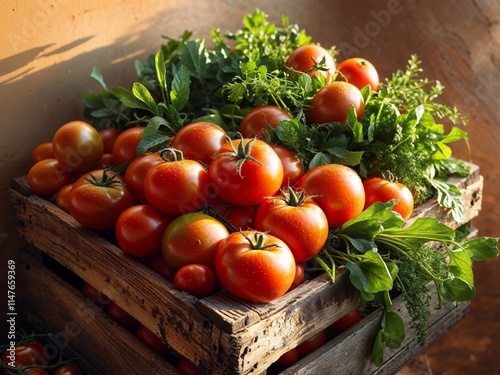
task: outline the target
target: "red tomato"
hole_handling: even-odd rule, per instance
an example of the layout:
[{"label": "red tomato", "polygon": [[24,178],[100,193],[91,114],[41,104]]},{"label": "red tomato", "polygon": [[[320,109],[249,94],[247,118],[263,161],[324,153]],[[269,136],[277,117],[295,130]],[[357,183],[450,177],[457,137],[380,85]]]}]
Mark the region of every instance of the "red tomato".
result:
[{"label": "red tomato", "polygon": [[308,73],[310,76],[317,75],[323,75],[327,81],[330,81],[335,72],[336,65],[333,57],[329,51],[319,45],[311,44],[304,45],[297,48],[291,53],[286,62],[286,66],[297,71]]},{"label": "red tomato", "polygon": [[263,232],[267,232],[279,238],[285,242],[293,253],[296,262],[300,263],[313,257],[322,249],[325,244],[328,237],[329,229],[328,221],[326,215],[317,203],[311,198],[307,198],[304,193],[300,194],[296,193],[292,188],[283,194],[270,198],[266,198],[257,208],[254,220],[256,229]]},{"label": "red tomato", "polygon": [[300,359],[299,352],[296,346],[281,355],[275,363],[280,366],[285,367],[289,367],[294,364]]},{"label": "red tomato", "polygon": [[185,375],[202,375],[204,374],[199,367],[189,360],[187,358],[183,357],[179,362],[176,367],[180,374]]},{"label": "red tomato", "polygon": [[44,370],[40,368],[31,368],[33,369],[29,369],[28,371],[23,374],[25,375],[49,375],[49,373]]},{"label": "red tomato", "polygon": [[55,375],[80,375],[80,371],[79,371],[78,367],[77,367],[73,365],[64,365],[60,367],[52,374]]},{"label": "red tomato", "polygon": [[180,268],[175,274],[174,283],[177,288],[193,295],[198,298],[206,297],[212,294],[215,290],[217,280],[214,271],[208,266],[201,264],[189,264]]},{"label": "red tomato", "polygon": [[124,176],[125,182],[132,193],[137,204],[149,204],[144,191],[144,181],[146,174],[152,167],[165,161],[158,153],[146,153],[141,155],[140,155],[130,162],[125,172]]},{"label": "red tomato", "polygon": [[102,308],[106,307],[107,306],[112,302],[111,299],[87,282],[88,283],[85,283],[82,289],[82,294],[89,300],[98,306]]},{"label": "red tomato", "polygon": [[69,195],[73,184],[69,184],[64,186],[58,191],[56,195],[55,202],[56,206],[57,206],[66,212],[69,213]]},{"label": "red tomato", "polygon": [[291,290],[302,284],[305,278],[305,271],[304,267],[301,263],[297,263],[296,266],[296,270],[295,277],[289,290]]},{"label": "red tomato", "polygon": [[225,223],[229,223],[230,231],[239,230],[245,230],[254,227],[254,222],[255,210],[253,206],[244,206],[234,205],[223,201],[217,197],[210,200],[210,205],[216,212],[215,217],[220,219]]},{"label": "red tomato", "polygon": [[161,253],[161,246],[163,234],[169,223],[169,219],[150,205],[135,205],[122,212],[118,218],[115,227],[115,232],[117,241],[121,249],[130,255],[137,257],[146,257]]},{"label": "red tomato", "polygon": [[143,325],[141,324],[136,332],[136,337],[147,346],[158,354],[164,356],[169,353],[169,346],[162,341],[156,334]]},{"label": "red tomato", "polygon": [[311,107],[308,113],[308,121],[312,124],[320,124],[334,122],[345,124],[349,110],[354,106],[357,119],[360,120],[364,112],[364,101],[361,93],[359,89],[348,82],[336,81],[325,86],[317,91],[310,103]]},{"label": "red tomato", "polygon": [[142,133],[145,127],[140,126],[136,126],[125,130],[116,138],[114,143],[112,152],[114,161],[116,165],[119,165],[131,161],[137,157],[137,147],[142,139]]},{"label": "red tomato", "polygon": [[336,336],[343,332],[349,328],[354,325],[362,319],[362,316],[359,310],[355,308],[339,319],[327,327],[327,331]]},{"label": "red tomato", "polygon": [[270,145],[277,154],[282,162],[284,173],[283,179],[281,184],[281,188],[292,187],[297,183],[304,173],[304,167],[301,161],[297,155],[291,150],[283,146],[279,145],[272,144]]},{"label": "red tomato", "polygon": [[317,334],[301,343],[297,347],[300,357],[302,358],[309,354],[320,347],[326,343],[327,339],[326,331],[321,329]]},{"label": "red tomato", "polygon": [[385,203],[392,199],[397,199],[398,203],[393,208],[394,211],[399,213],[405,221],[411,216],[414,206],[414,200],[413,195],[409,188],[400,182],[392,182],[379,177],[371,177],[364,180],[363,184],[365,191],[366,199],[364,209],[376,202],[380,202]]},{"label": "red tomato", "polygon": [[115,302],[111,302],[107,309],[107,314],[115,321],[128,330],[132,331],[135,330],[139,327],[139,321],[131,315],[125,310],[116,304]]},{"label": "red tomato", "polygon": [[283,180],[283,167],[280,159],[270,145],[261,140],[253,138],[249,138],[229,142],[220,148],[215,155],[209,167],[209,175],[215,186],[216,192],[221,199],[232,204],[244,206],[259,204],[266,197],[275,195],[279,189]]},{"label": "red tomato", "polygon": [[209,199],[213,194],[208,173],[202,165],[196,161],[179,159],[181,160],[167,161],[154,165],[149,169],[144,178],[144,192],[149,203],[164,214],[175,216],[199,210]]},{"label": "red tomato", "polygon": [[114,144],[119,135],[122,133],[122,130],[117,128],[106,128],[104,129],[103,129],[98,132],[103,142],[103,147],[104,153],[112,153],[113,151]]},{"label": "red tomato", "polygon": [[35,339],[24,343],[17,344],[12,351],[8,349],[3,353],[1,358],[4,364],[14,363],[14,367],[38,365],[46,365],[50,362],[44,355],[44,345],[39,339]]},{"label": "red tomato", "polygon": [[239,298],[252,302],[266,303],[276,300],[288,291],[294,280],[296,271],[296,264],[292,253],[285,242],[274,236],[256,231],[239,231],[231,234],[220,242],[216,252],[215,261],[216,274],[223,287],[230,293]]},{"label": "red tomato", "polygon": [[55,159],[55,157],[52,148],[52,142],[44,142],[39,144],[33,149],[32,154],[32,160],[33,164],[35,164],[40,161],[42,160],[49,159]]},{"label": "red tomato", "polygon": [[379,85],[379,76],[377,71],[373,64],[364,58],[354,57],[342,61],[338,66],[336,70],[340,72],[346,77],[347,81],[355,86],[360,90],[368,84],[373,91],[378,91]]},{"label": "red tomato", "polygon": [[46,197],[56,194],[59,190],[73,181],[72,172],[55,159],[44,159],[33,165],[28,172],[27,177],[27,183],[29,187],[35,194]]},{"label": "red tomato", "polygon": [[177,270],[185,265],[194,263],[206,265],[211,268],[214,268],[215,252],[220,241],[228,236],[228,231],[224,225],[216,219],[208,215],[199,212],[195,212],[179,216],[170,223],[165,231],[162,241],[162,251],[164,259],[173,269]]},{"label": "red tomato", "polygon": [[285,110],[279,107],[271,105],[265,105],[267,106],[258,107],[251,110],[245,115],[240,124],[239,131],[243,137],[248,138],[256,137],[260,139],[264,139],[263,130],[269,129],[267,127],[276,128],[281,120],[293,120],[293,116]]},{"label": "red tomato", "polygon": [[114,227],[121,213],[134,204],[133,196],[129,189],[125,186],[123,178],[110,170],[96,170],[87,173],[80,177],[73,185],[69,198],[69,210],[74,219],[82,225],[88,228],[101,230],[105,229],[109,229]]},{"label": "red tomato", "polygon": [[209,165],[215,152],[225,143],[228,141],[228,136],[224,129],[214,123],[208,122],[195,122],[187,125],[180,129],[174,136],[171,141],[171,147],[175,148],[183,152],[183,158],[198,161],[205,165]]},{"label": "red tomato", "polygon": [[62,164],[71,169],[78,172],[85,172],[95,168],[100,161],[104,152],[103,143],[98,131],[88,123],[81,121],[71,121],[61,126],[55,133],[52,140],[52,147],[55,158]]},{"label": "red tomato", "polygon": [[315,200],[325,213],[330,227],[340,227],[346,222],[354,218],[363,211],[365,202],[365,194],[362,181],[358,174],[350,167],[338,164],[328,164],[313,168],[306,172],[300,180],[298,186],[306,191],[310,196],[313,195]]},{"label": "red tomato", "polygon": [[96,168],[97,169],[103,169],[108,168],[108,169],[114,166],[115,165],[113,155],[112,153],[104,153],[101,159]]},{"label": "red tomato", "polygon": [[162,276],[166,279],[173,283],[175,275],[175,270],[167,263],[163,257],[163,254],[159,254],[151,257],[146,260],[146,265],[158,274]]}]

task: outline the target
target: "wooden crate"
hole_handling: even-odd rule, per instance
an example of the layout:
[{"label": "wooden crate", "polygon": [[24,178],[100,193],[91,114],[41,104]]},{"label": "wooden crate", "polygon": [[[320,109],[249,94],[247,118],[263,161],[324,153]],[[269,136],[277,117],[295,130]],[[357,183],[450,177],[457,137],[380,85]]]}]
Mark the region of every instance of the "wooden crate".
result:
[{"label": "wooden crate", "polygon": [[[195,362],[208,374],[232,374],[265,373],[269,367],[281,354],[295,346],[311,335],[323,329],[359,304],[358,292],[351,286],[346,271],[340,271],[336,283],[331,283],[325,274],[307,281],[278,300],[267,305],[244,302],[223,291],[207,298],[199,299],[177,289],[138,260],[129,256],[99,233],[82,227],[70,216],[51,203],[31,193],[23,176],[13,181],[11,189],[11,208],[20,234],[39,249],[103,292],[147,327],[156,333],[177,352]],[[349,330],[283,373],[327,373],[343,369],[341,373],[364,374],[393,374],[421,351],[411,330],[407,331],[407,339],[400,349],[388,353],[383,367],[377,368],[370,363],[369,354],[382,311],[376,311]],[[477,166],[472,165],[470,177],[453,181],[462,192],[468,223],[480,212],[483,181]],[[464,303],[455,309],[451,304],[432,312],[429,335],[429,342],[443,334],[466,313],[468,304]],[[432,216],[454,228],[464,223],[454,223],[449,211],[438,206],[435,200],[430,200],[415,209],[410,222],[420,216]],[[400,298],[395,298],[395,304],[404,314],[404,307]],[[106,358],[111,362],[114,358],[111,353]],[[94,336],[101,335],[97,329]]]}]

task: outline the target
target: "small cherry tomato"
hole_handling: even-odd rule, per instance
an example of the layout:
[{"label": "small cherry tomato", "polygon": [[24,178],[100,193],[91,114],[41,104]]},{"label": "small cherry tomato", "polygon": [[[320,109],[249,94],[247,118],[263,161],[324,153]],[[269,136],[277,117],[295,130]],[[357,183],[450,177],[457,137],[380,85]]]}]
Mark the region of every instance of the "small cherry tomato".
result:
[{"label": "small cherry tomato", "polygon": [[276,364],[282,367],[289,367],[297,362],[300,358],[299,352],[297,347],[294,347],[281,355],[275,363]]},{"label": "small cherry tomato", "polygon": [[55,202],[56,206],[57,206],[66,212],[69,213],[69,203],[68,205],[70,191],[71,193],[72,184],[68,184],[63,187],[57,192]]},{"label": "small cherry tomato", "polygon": [[161,246],[163,234],[169,223],[169,219],[150,205],[135,205],[124,210],[118,218],[115,227],[115,232],[117,241],[121,249],[130,255],[137,257],[146,257],[161,253]]},{"label": "small cherry tomato", "polygon": [[284,65],[297,71],[308,73],[310,76],[317,75],[322,75],[326,78],[327,82],[330,81],[335,72],[336,65],[332,54],[327,50],[319,45],[311,44],[305,45],[296,48],[290,55]]},{"label": "small cherry tomato", "polygon": [[291,290],[295,288],[304,282],[305,276],[305,271],[304,267],[302,263],[297,263],[296,266],[296,270],[295,277],[289,290]]},{"label": "small cherry tomato", "polygon": [[71,121],[61,126],[54,134],[52,140],[52,147],[55,158],[61,163],[72,170],[79,172],[86,172],[96,167],[100,161],[104,152],[103,143],[98,131],[88,123],[81,121]]},{"label": "small cherry tomato", "polygon": [[260,139],[264,139],[263,131],[269,127],[276,128],[281,120],[293,120],[293,116],[285,110],[279,107],[271,105],[267,105],[252,109],[243,118],[239,126],[239,130],[244,138],[252,138],[256,137]]},{"label": "small cherry tomato", "polygon": [[346,77],[347,81],[355,86],[360,90],[368,84],[373,91],[378,91],[379,85],[379,76],[377,70],[371,62],[363,58],[358,57],[354,57],[342,61],[337,67],[337,71],[341,72]]},{"label": "small cherry tomato", "polygon": [[77,367],[73,365],[64,365],[55,370],[56,371],[52,374],[55,375],[80,375],[80,371],[79,371],[78,367]]},{"label": "small cherry tomato", "polygon": [[191,361],[184,357],[178,362],[177,367],[176,367],[180,374],[185,375],[202,375],[204,374],[198,366],[197,366]]},{"label": "small cherry tomato", "polygon": [[[48,358],[45,357],[44,352],[44,345],[38,338],[33,340],[15,345],[14,350],[7,350],[3,353],[1,358],[4,364],[13,362],[15,367],[26,366],[43,365],[47,365],[49,362]],[[9,358],[10,355],[13,358]]]},{"label": "small cherry tomato", "polygon": [[55,157],[52,148],[52,142],[44,142],[39,144],[33,149],[32,154],[32,160],[33,164],[35,164],[40,161],[46,159],[55,159]]},{"label": "small cherry tomato", "polygon": [[44,159],[33,165],[28,172],[27,177],[27,184],[33,193],[45,197],[49,197],[55,194],[66,185],[72,183],[73,179],[71,171],[69,170],[56,159]]},{"label": "small cherry tomato", "polygon": [[347,82],[335,81],[319,89],[313,97],[310,103],[311,107],[308,112],[308,122],[311,124],[319,124],[335,122],[345,124],[349,110],[354,107],[357,119],[360,120],[364,112],[364,101],[360,90],[355,86]]},{"label": "small cherry tomato", "polygon": [[215,291],[217,280],[214,271],[206,265],[200,264],[189,264],[180,268],[175,274],[174,283],[177,288],[193,295],[198,298],[206,297],[210,295]]},{"label": "small cherry tomato", "polygon": [[398,212],[405,221],[411,216],[414,206],[414,199],[411,190],[405,185],[399,182],[392,182],[379,177],[369,177],[362,182],[365,190],[366,200],[364,209],[376,202],[387,203],[389,200],[396,199],[399,201],[392,207],[393,211]]},{"label": "small cherry tomato", "polygon": [[95,304],[100,307],[103,308],[109,305],[112,301],[111,299],[87,282],[86,282],[83,287],[82,289],[82,293],[87,299]]}]

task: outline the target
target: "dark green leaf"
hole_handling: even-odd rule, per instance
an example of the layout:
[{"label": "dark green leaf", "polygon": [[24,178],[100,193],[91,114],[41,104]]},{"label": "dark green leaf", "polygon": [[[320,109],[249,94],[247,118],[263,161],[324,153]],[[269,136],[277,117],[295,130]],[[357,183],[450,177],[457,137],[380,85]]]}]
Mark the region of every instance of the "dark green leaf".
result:
[{"label": "dark green leaf", "polygon": [[147,110],[148,108],[146,105],[138,100],[137,99],[132,92],[122,87],[113,87],[112,89],[112,93],[116,96],[123,102],[126,107],[130,108],[134,108],[143,109]]},{"label": "dark green leaf", "polygon": [[383,333],[383,329],[381,328],[378,332],[375,339],[371,355],[371,360],[375,366],[381,367],[384,362],[384,352]]},{"label": "dark green leaf", "polygon": [[475,290],[473,285],[462,279],[457,277],[452,277],[452,278],[442,281],[440,285],[441,293],[444,299],[450,302],[455,302],[470,301],[474,298],[475,294]]},{"label": "dark green leaf", "polygon": [[148,89],[142,84],[138,82],[134,82],[132,89],[132,92],[137,99],[146,105],[146,106],[150,111],[153,115],[158,116],[159,114],[157,105],[154,99]]},{"label": "dark green leaf", "polygon": [[90,76],[106,91],[108,91],[108,89],[105,83],[102,75],[100,71],[97,67],[93,67],[92,72]]},{"label": "dark green leaf", "polygon": [[417,218],[410,226],[403,228],[389,228],[384,231],[384,235],[391,236],[396,236],[399,238],[403,239],[406,244],[414,248],[431,241],[438,241],[445,242],[453,240],[455,235],[454,230],[434,218],[429,217]]},{"label": "dark green leaf", "polygon": [[383,320],[382,324],[383,330],[383,335],[382,340],[387,347],[394,349],[399,349],[401,345],[405,338],[405,328],[403,319],[396,313],[391,311],[385,311]]},{"label": "dark green leaf", "polygon": [[190,75],[194,78],[200,81],[204,81],[207,69],[207,55],[204,42],[200,41],[187,41],[185,44],[181,54],[182,65],[188,70]]},{"label": "dark green leaf", "polygon": [[462,279],[472,285],[474,284],[474,280],[472,266],[472,261],[470,257],[466,251],[462,250],[454,250],[448,252],[449,260],[449,268],[451,273],[456,277]]},{"label": "dark green leaf", "polygon": [[136,151],[138,156],[152,149],[165,144],[169,141],[170,137],[167,135],[158,132],[152,134],[148,136],[143,137],[138,146]]},{"label": "dark green leaf", "polygon": [[385,263],[379,254],[373,251],[369,251],[364,254],[357,256],[355,262],[349,260],[345,266],[350,270],[350,279],[352,283],[358,290],[362,290],[371,293],[376,293],[382,291],[391,290],[393,286],[393,281],[389,271]]},{"label": "dark green leaf", "polygon": [[172,89],[170,92],[171,105],[175,108],[177,112],[181,111],[189,100],[190,88],[190,78],[189,71],[182,65],[175,75],[172,82]]},{"label": "dark green leaf", "polygon": [[149,136],[155,133],[159,130],[161,126],[168,126],[168,122],[162,117],[156,116],[151,118],[143,131],[142,136],[145,137]]},{"label": "dark green leaf", "polygon": [[461,246],[468,254],[472,260],[477,261],[481,261],[498,257],[499,253],[498,245],[500,242],[500,238],[482,237],[461,241]]}]

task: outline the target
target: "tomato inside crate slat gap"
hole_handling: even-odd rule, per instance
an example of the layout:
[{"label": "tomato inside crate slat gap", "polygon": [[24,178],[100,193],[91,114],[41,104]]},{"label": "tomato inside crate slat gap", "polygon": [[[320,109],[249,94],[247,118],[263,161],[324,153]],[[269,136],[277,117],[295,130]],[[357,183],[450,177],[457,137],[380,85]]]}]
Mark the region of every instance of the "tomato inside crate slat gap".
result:
[{"label": "tomato inside crate slat gap", "polygon": [[[390,77],[379,79],[374,63],[361,58],[338,62],[336,47],[321,48],[300,28],[283,17],[283,25],[270,25],[264,12],[245,15],[243,28],[231,34],[213,30],[213,50],[200,40],[192,40],[189,31],[177,39],[169,39],[145,64],[137,63],[138,80],[130,89],[119,87],[108,88],[97,67],[91,74],[103,91],[83,98],[88,123],[73,121],[63,125],[52,141],[53,156],[40,148],[34,151],[34,165],[27,177],[28,188],[49,201],[66,185],[75,182],[66,198],[55,201],[72,216],[67,218],[95,231],[115,231],[113,242],[132,263],[146,265],[160,253],[169,271],[168,288],[197,296],[195,306],[206,312],[216,310],[220,296],[234,298],[235,304],[260,303],[281,303],[296,292],[297,270],[304,270],[303,283],[310,283],[325,274],[336,283],[341,273],[359,295],[356,307],[376,306],[383,309],[384,322],[374,340],[371,360],[377,367],[385,364],[384,348],[399,348],[405,340],[405,321],[392,308],[393,297],[402,293],[419,344],[424,347],[430,315],[429,285],[437,290],[437,305],[469,301],[474,297],[472,263],[498,256],[498,238],[469,238],[464,227],[480,210],[465,194],[483,188],[474,179],[478,167],[452,157],[450,143],[467,139],[464,117],[455,109],[438,102],[443,87],[423,77],[418,56],[411,56],[405,69],[398,70]],[[251,366],[252,360],[270,365],[289,349],[284,341],[262,359],[254,358],[239,366]],[[152,220],[128,215],[138,205],[158,213],[155,228],[139,225]],[[196,223],[205,218],[224,229],[216,239]],[[199,351],[189,359],[209,371],[218,368]],[[230,212],[245,209],[252,217],[236,223]],[[190,240],[190,245],[179,250],[175,236]],[[271,261],[271,255],[279,250],[288,261]],[[200,277],[201,266],[208,267],[215,277]],[[296,333],[297,344],[305,339],[306,332]],[[432,243],[444,245],[444,253],[434,250]],[[448,134],[440,121],[453,125]],[[87,207],[84,221],[78,207]],[[465,180],[473,186],[460,186],[455,183]],[[242,263],[239,273],[230,264]],[[79,192],[81,184],[88,185],[88,190]],[[157,326],[156,315],[148,328]],[[307,214],[309,206],[318,212]],[[143,318],[149,312],[138,312]]]}]

